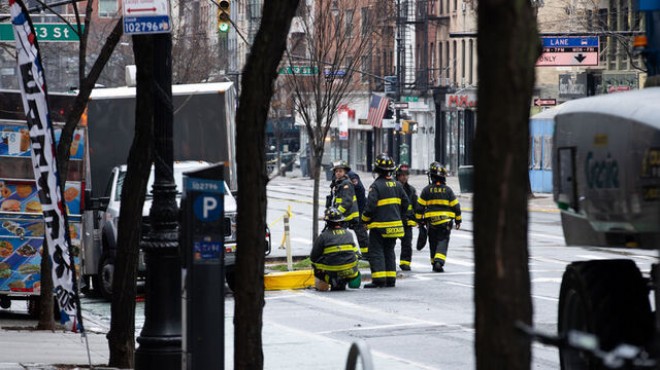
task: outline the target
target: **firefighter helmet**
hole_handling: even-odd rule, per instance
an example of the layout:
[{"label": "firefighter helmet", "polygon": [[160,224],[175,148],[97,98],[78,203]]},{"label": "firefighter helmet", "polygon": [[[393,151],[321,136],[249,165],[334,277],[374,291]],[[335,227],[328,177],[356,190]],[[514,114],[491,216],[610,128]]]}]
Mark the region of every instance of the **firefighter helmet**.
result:
[{"label": "firefighter helmet", "polygon": [[333,167],[332,170],[333,172],[338,169],[343,169],[346,171],[344,172],[349,172],[351,169],[347,162],[343,160],[340,160],[333,163]]},{"label": "firefighter helmet", "polygon": [[377,170],[387,172],[395,170],[395,166],[394,162],[391,157],[387,154],[385,153],[381,153],[376,157],[375,166],[375,170]]},{"label": "firefighter helmet", "polygon": [[405,163],[403,163],[396,167],[395,174],[396,178],[397,177],[401,175],[409,175],[410,168],[408,164],[404,162]]},{"label": "firefighter helmet", "polygon": [[341,222],[345,220],[344,214],[341,212],[335,207],[330,207],[325,210],[324,220],[328,222],[334,222],[336,223]]},{"label": "firefighter helmet", "polygon": [[440,177],[444,178],[447,177],[447,171],[439,162],[435,161],[430,164],[429,168],[428,175],[432,177]]}]

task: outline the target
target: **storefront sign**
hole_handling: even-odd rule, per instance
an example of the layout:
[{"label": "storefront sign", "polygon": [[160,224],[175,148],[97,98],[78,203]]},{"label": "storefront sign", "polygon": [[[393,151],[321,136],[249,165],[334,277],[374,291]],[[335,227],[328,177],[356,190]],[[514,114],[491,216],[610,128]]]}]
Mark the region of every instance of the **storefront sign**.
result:
[{"label": "storefront sign", "polygon": [[448,109],[473,109],[477,107],[477,98],[476,93],[470,92],[469,93],[453,94],[447,94],[445,97],[445,104]]},{"label": "storefront sign", "polygon": [[587,96],[587,77],[586,73],[581,73],[577,74],[563,74],[559,75],[559,84],[558,95],[561,100],[573,99]]},{"label": "storefront sign", "polygon": [[639,88],[639,79],[636,73],[613,73],[603,72],[602,77],[602,93],[612,93],[625,91],[634,90]]}]

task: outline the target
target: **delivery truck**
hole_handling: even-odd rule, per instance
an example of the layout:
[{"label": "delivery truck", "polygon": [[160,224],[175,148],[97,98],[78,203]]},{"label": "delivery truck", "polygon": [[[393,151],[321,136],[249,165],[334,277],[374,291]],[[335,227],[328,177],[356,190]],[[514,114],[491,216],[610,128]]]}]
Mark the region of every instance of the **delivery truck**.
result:
[{"label": "delivery truck", "polygon": [[[135,87],[95,88],[73,138],[67,183],[64,192],[69,215],[71,237],[78,266],[78,276],[82,277],[82,286],[91,286],[102,295],[109,297],[114,259],[117,251],[117,219],[108,219],[107,207],[117,168],[125,164],[133,140],[135,124]],[[0,181],[2,196],[0,206],[0,307],[8,307],[15,298],[35,301],[39,294],[40,281],[39,266],[43,241],[43,221],[32,170],[29,141],[24,138],[27,132],[20,91],[0,91]],[[232,83],[176,85],[172,87],[174,112],[173,135],[174,161],[203,161],[212,163],[223,162],[227,163],[225,177],[230,191],[237,192],[235,153],[235,118],[236,96]],[[76,95],[51,93],[49,97],[51,119],[55,122],[57,140],[61,125]],[[232,274],[235,249],[235,216],[230,213],[226,217],[229,226],[226,233],[228,274]]]},{"label": "delivery truck", "polygon": [[[620,259],[579,261],[568,265],[563,275],[558,306],[558,327],[559,337],[566,339],[560,347],[561,369],[598,369],[606,367],[604,361],[625,359],[631,368],[655,368],[660,358],[657,344],[660,339],[658,307],[660,273],[657,262],[653,263],[650,271],[643,271],[626,255],[637,249],[658,249],[660,245],[660,87],[575,100],[562,104],[555,116],[555,126],[553,142],[553,188],[554,198],[560,210],[565,240],[568,246],[594,246],[602,248],[618,248],[622,251]],[[576,336],[570,333],[586,333],[594,337]]]}]

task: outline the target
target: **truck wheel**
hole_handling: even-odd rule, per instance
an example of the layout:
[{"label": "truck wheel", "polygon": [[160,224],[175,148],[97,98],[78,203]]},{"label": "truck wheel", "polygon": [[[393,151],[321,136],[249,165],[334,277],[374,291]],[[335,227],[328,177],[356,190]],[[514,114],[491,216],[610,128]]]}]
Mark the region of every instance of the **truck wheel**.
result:
[{"label": "truck wheel", "polygon": [[0,308],[5,309],[9,309],[11,306],[11,301],[9,297],[5,295],[1,295],[3,296],[0,296]]},{"label": "truck wheel", "polygon": [[95,289],[100,293],[102,297],[108,301],[110,301],[112,297],[112,284],[114,272],[114,259],[108,252],[104,252],[100,260],[99,265],[98,272],[98,276],[95,282],[99,282],[95,285]]},{"label": "truck wheel", "polygon": [[233,268],[229,267],[228,267],[225,274],[227,284],[232,292],[235,292],[235,286],[236,282],[235,277],[235,272]]},{"label": "truck wheel", "polygon": [[[558,332],[562,336],[572,329],[597,335],[602,350],[609,351],[621,343],[643,346],[649,343],[652,338],[654,325],[649,300],[649,292],[645,284],[645,280],[632,260],[598,260],[578,262],[568,265],[563,276],[559,297]],[[600,362],[585,353],[567,349],[560,349],[561,370],[594,369],[604,368]]]}]

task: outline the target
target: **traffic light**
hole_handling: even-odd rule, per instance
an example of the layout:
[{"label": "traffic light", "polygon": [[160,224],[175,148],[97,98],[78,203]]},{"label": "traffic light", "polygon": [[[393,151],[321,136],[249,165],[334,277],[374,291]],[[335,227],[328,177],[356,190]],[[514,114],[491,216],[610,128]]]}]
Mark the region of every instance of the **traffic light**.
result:
[{"label": "traffic light", "polygon": [[230,0],[221,0],[218,4],[217,18],[218,28],[219,32],[225,33],[229,31],[231,25],[230,16]]},{"label": "traffic light", "polygon": [[402,130],[404,134],[408,134],[417,133],[417,130],[418,124],[416,121],[408,120],[402,120]]}]

